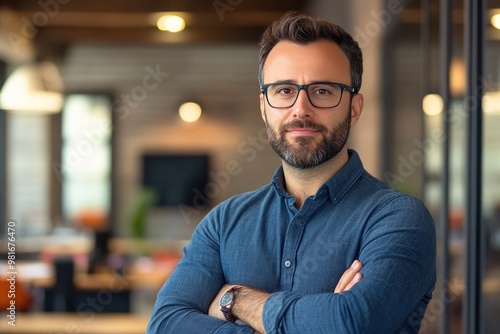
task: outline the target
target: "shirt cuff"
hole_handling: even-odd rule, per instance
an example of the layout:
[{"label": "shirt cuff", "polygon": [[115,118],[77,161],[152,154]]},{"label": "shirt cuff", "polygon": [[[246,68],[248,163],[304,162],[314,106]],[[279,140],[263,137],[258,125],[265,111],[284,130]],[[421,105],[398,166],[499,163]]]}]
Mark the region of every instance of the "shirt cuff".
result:
[{"label": "shirt cuff", "polygon": [[279,329],[283,326],[282,321],[284,314],[290,305],[299,297],[292,294],[288,292],[277,292],[270,295],[267,299],[264,305],[263,316],[263,323],[267,334],[277,334],[283,331]]},{"label": "shirt cuff", "polygon": [[216,334],[253,334],[254,332],[253,328],[249,326],[244,324],[232,323],[226,323],[213,333]]}]

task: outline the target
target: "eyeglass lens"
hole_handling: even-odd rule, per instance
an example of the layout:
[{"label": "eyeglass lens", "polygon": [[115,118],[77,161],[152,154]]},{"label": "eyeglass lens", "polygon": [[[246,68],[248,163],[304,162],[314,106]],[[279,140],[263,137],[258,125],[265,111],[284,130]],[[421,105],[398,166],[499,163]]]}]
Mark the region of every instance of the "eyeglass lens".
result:
[{"label": "eyeglass lens", "polygon": [[[309,100],[313,106],[323,108],[331,108],[337,106],[340,102],[343,90],[339,85],[331,83],[320,83],[318,84],[312,84],[308,85],[306,90]],[[270,105],[276,108],[284,108],[291,107],[295,102],[301,89],[297,85],[285,83],[286,84],[274,84],[267,87],[267,98]]]}]

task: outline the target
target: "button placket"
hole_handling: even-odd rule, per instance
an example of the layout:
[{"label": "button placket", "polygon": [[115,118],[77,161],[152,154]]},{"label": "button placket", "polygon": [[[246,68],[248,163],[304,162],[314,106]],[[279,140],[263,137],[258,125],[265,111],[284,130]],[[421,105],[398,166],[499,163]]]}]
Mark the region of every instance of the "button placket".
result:
[{"label": "button placket", "polygon": [[296,216],[290,222],[289,227],[285,241],[282,256],[283,260],[282,264],[283,268],[281,276],[281,285],[282,289],[291,291],[293,284],[293,279],[296,266],[295,262],[300,241],[304,232],[305,224],[303,223],[303,219]]}]

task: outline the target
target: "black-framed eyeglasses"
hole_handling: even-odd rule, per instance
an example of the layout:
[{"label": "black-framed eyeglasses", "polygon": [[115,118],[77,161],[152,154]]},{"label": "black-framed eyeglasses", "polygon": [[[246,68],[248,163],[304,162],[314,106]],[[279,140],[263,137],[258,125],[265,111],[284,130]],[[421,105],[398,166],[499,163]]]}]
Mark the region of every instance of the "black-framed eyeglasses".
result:
[{"label": "black-framed eyeglasses", "polygon": [[309,101],[314,107],[321,108],[334,108],[340,104],[344,89],[352,94],[357,93],[355,88],[344,84],[332,82],[316,82],[304,85],[300,85],[286,82],[276,82],[261,85],[261,92],[266,96],[267,101],[272,108],[287,108],[292,107],[295,103],[301,90],[305,90]]}]

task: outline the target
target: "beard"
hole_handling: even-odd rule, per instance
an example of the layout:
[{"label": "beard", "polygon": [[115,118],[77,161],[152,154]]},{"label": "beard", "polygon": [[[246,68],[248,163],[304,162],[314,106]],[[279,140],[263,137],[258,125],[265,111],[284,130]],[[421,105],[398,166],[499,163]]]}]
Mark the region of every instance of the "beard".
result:
[{"label": "beard", "polygon": [[[293,167],[300,169],[305,169],[318,166],[334,157],[342,150],[346,143],[349,135],[351,118],[351,112],[349,107],[349,113],[343,121],[331,130],[322,125],[313,122],[309,120],[297,119],[280,126],[277,133],[268,123],[266,114],[266,126],[270,144],[271,146],[284,162]],[[307,128],[316,130],[322,134],[322,140],[314,148],[314,138],[307,136],[298,137],[293,139],[298,146],[288,142],[285,137],[288,130],[294,128]]]}]

